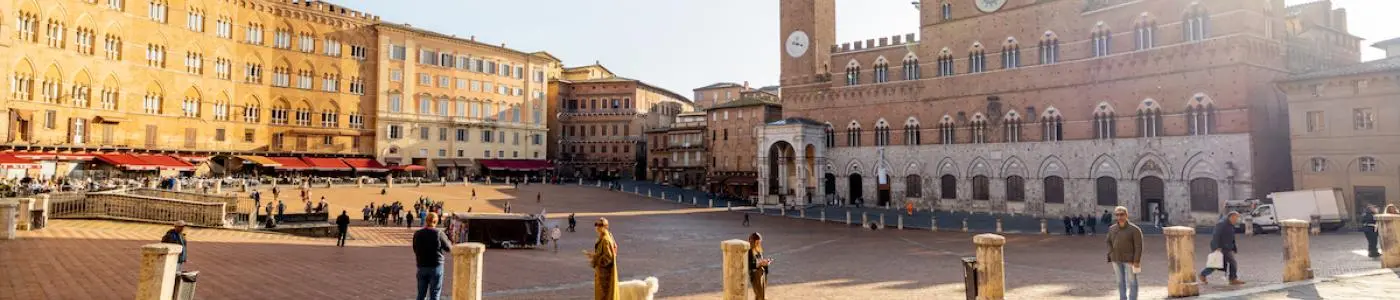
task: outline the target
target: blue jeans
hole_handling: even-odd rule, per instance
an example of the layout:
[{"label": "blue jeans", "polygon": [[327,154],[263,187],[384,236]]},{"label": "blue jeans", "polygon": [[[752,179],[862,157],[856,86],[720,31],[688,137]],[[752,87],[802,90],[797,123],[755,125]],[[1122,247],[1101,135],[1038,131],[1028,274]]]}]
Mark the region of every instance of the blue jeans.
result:
[{"label": "blue jeans", "polygon": [[443,271],[443,266],[437,266],[435,267],[418,267],[417,276],[417,300],[436,300],[440,299]]},{"label": "blue jeans", "polygon": [[1113,262],[1111,263],[1112,267],[1115,272],[1115,278],[1118,285],[1118,292],[1121,300],[1136,300],[1138,293],[1138,281],[1137,274],[1133,272],[1132,263]]}]

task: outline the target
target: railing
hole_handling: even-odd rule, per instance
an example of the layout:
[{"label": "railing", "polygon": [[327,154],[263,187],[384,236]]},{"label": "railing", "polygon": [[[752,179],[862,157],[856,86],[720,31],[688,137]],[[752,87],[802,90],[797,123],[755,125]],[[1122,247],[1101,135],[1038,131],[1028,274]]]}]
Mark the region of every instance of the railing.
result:
[{"label": "railing", "polygon": [[[225,195],[208,194],[200,193],[176,191],[147,188],[139,188],[125,191],[127,194],[151,197],[189,201],[207,203],[225,203],[230,212],[236,212],[239,202],[237,197],[231,194]],[[229,189],[229,186],[224,187]]]},{"label": "railing", "polygon": [[113,193],[88,193],[80,199],[51,203],[51,218],[99,218],[161,223],[172,223],[176,221],[184,221],[191,226],[212,227],[224,227],[227,223],[225,216],[227,204],[223,203],[212,203]]}]

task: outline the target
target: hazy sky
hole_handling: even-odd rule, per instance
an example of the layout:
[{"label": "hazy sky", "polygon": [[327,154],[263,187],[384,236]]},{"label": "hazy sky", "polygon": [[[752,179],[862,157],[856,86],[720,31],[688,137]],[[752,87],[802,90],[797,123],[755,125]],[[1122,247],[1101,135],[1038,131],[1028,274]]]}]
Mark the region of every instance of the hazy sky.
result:
[{"label": "hazy sky", "polygon": [[[506,43],[507,47],[528,52],[544,50],[562,59],[566,66],[586,65],[598,61],[621,76],[642,80],[687,96],[693,94],[692,89],[720,81],[747,82],[756,87],[776,84],[779,68],[778,0],[331,0],[338,4],[379,15],[385,20],[463,37],[475,35],[478,41],[495,44]],[[916,32],[918,13],[908,0],[837,0],[837,40],[845,42]],[[1394,12],[1400,12],[1400,0],[1333,0],[1334,6],[1348,9],[1351,33],[1363,37],[1363,60],[1380,58],[1384,53],[1368,46],[1373,42],[1400,36],[1400,27],[1395,27]],[[1289,5],[1317,0],[1287,0]]]}]

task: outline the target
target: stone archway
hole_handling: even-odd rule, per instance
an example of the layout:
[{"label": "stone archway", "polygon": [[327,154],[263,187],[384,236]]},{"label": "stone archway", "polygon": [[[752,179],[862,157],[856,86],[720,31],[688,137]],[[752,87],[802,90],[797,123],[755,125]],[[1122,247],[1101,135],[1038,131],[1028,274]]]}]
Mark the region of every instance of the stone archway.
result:
[{"label": "stone archway", "polygon": [[1150,221],[1155,220],[1155,211],[1166,209],[1165,204],[1165,186],[1164,182],[1160,177],[1152,176],[1149,176],[1139,179],[1139,185],[1141,204],[1139,220],[1144,221]]},{"label": "stone archway", "polygon": [[849,204],[855,205],[864,201],[860,199],[862,199],[863,195],[862,191],[863,181],[862,176],[858,173],[851,173],[848,177],[848,184],[849,196],[848,198]]},{"label": "stone archway", "polygon": [[797,154],[792,145],[785,141],[779,141],[769,146],[766,164],[769,171],[766,179],[769,195],[776,195],[778,203],[782,204],[786,204],[790,201],[795,199],[797,188],[805,188],[798,185],[805,185],[798,181],[798,171]]}]

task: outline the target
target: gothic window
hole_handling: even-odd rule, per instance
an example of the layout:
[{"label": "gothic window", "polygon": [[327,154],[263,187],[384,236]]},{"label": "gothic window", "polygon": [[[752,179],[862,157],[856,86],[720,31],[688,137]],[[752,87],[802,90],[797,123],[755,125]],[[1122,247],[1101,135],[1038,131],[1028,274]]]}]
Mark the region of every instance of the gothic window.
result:
[{"label": "gothic window", "polygon": [[1097,201],[1096,204],[1102,206],[1114,206],[1118,205],[1117,186],[1117,180],[1112,177],[1106,176],[1096,178],[1096,197]]},{"label": "gothic window", "polygon": [[987,143],[987,120],[980,114],[978,114],[973,117],[970,128],[972,143],[977,144]]},{"label": "gothic window", "polygon": [[1110,54],[1111,37],[1112,37],[1111,31],[1103,22],[1099,22],[1092,31],[1091,36],[1093,51],[1093,56],[1095,57],[1106,56]]},{"label": "gothic window", "polygon": [[945,115],[939,125],[940,135],[940,140],[942,144],[954,144],[956,140],[955,137],[955,124],[951,117]]},{"label": "gothic window", "polygon": [[1377,160],[1373,157],[1362,157],[1358,159],[1358,168],[1360,172],[1376,172],[1378,169],[1378,165]]},{"label": "gothic window", "polygon": [[904,58],[903,63],[903,80],[915,80],[920,79],[920,69],[918,59],[912,53]]},{"label": "gothic window", "polygon": [[937,60],[938,69],[937,76],[951,76],[955,74],[954,65],[954,59],[950,51],[945,47],[940,53]]},{"label": "gothic window", "polygon": [[1042,141],[1059,141],[1063,140],[1063,119],[1059,113],[1053,110],[1047,110],[1047,114],[1043,116],[1041,121],[1042,125]]},{"label": "gothic window", "polygon": [[890,130],[888,124],[884,120],[880,120],[876,125],[875,132],[875,146],[884,146],[889,145],[889,132]]},{"label": "gothic window", "polygon": [[1021,65],[1020,60],[1020,50],[1019,43],[1014,38],[1008,37],[1006,42],[1003,46],[1001,54],[1002,66],[1003,69],[1013,69],[1018,67]]},{"label": "gothic window", "polygon": [[1045,203],[1064,203],[1064,183],[1063,178],[1056,176],[1050,176],[1043,179],[1044,195]]},{"label": "gothic window", "polygon": [[1327,162],[1325,158],[1315,157],[1310,159],[1311,170],[1314,172],[1325,172],[1327,168]]},{"label": "gothic window", "polygon": [[985,71],[985,52],[981,44],[974,44],[972,48],[969,52],[969,62],[968,67],[969,73],[977,73]]},{"label": "gothic window", "polygon": [[951,4],[945,1],[940,5],[941,15],[943,20],[951,20],[952,18],[952,13]]},{"label": "gothic window", "polygon": [[921,144],[921,133],[920,126],[917,120],[911,117],[906,123],[904,129],[904,145],[917,145]]},{"label": "gothic window", "polygon": [[1204,135],[1208,135],[1214,132],[1214,127],[1216,124],[1216,111],[1210,98],[1202,94],[1198,94],[1191,99],[1186,112],[1187,123],[1189,134],[1193,136]]},{"label": "gothic window", "polygon": [[1024,202],[1025,200],[1024,178],[1014,175],[1006,178],[1005,193],[1007,202]]},{"label": "gothic window", "polygon": [[859,124],[853,121],[847,128],[847,146],[854,147],[859,147],[861,144],[861,129]]},{"label": "gothic window", "polygon": [[1155,35],[1157,27],[1156,21],[1151,19],[1148,15],[1144,14],[1135,25],[1134,34],[1136,49],[1139,50],[1149,49],[1154,47],[1156,43]]},{"label": "gothic window", "polygon": [[830,124],[827,124],[825,131],[825,141],[826,147],[830,148],[834,148],[836,145],[836,141],[834,129]]},{"label": "gothic window", "polygon": [[990,191],[990,184],[988,176],[978,175],[973,177],[973,200],[990,200]]},{"label": "gothic window", "polygon": [[1044,36],[1038,44],[1038,54],[1041,64],[1050,64],[1057,63],[1059,59],[1059,42],[1057,36],[1052,32],[1046,32]]},{"label": "gothic window", "polygon": [[1209,178],[1196,178],[1189,181],[1191,211],[1214,212],[1218,211],[1218,184],[1216,180]]},{"label": "gothic window", "polygon": [[846,85],[856,85],[860,83],[859,77],[860,73],[860,66],[853,61],[847,66],[846,71]]},{"label": "gothic window", "polygon": [[952,175],[943,175],[940,179],[940,199],[957,199],[957,183],[956,178]]},{"label": "gothic window", "polygon": [[1183,15],[1182,25],[1184,30],[1183,35],[1186,41],[1197,41],[1205,39],[1208,34],[1210,17],[1206,10],[1198,4],[1193,4]]},{"label": "gothic window", "polygon": [[905,198],[918,198],[922,197],[922,187],[921,185],[922,181],[921,176],[915,174],[911,174],[906,177],[905,192]]},{"label": "gothic window", "polygon": [[1003,141],[1010,143],[1020,142],[1021,132],[1021,117],[1014,111],[1010,111],[1003,121],[1004,130],[1003,131],[1004,136]]},{"label": "gothic window", "polygon": [[882,56],[876,63],[873,70],[874,80],[875,83],[881,83],[888,82],[888,64]]},{"label": "gothic window", "polygon": [[1139,137],[1160,137],[1162,134],[1162,116],[1160,106],[1150,99],[1145,101],[1143,105],[1137,112],[1137,117],[1136,121],[1138,130],[1137,131]]},{"label": "gothic window", "polygon": [[1115,135],[1116,132],[1115,127],[1115,116],[1110,106],[1106,103],[1101,103],[1096,109],[1093,115],[1093,126],[1095,139],[1112,139]]}]

